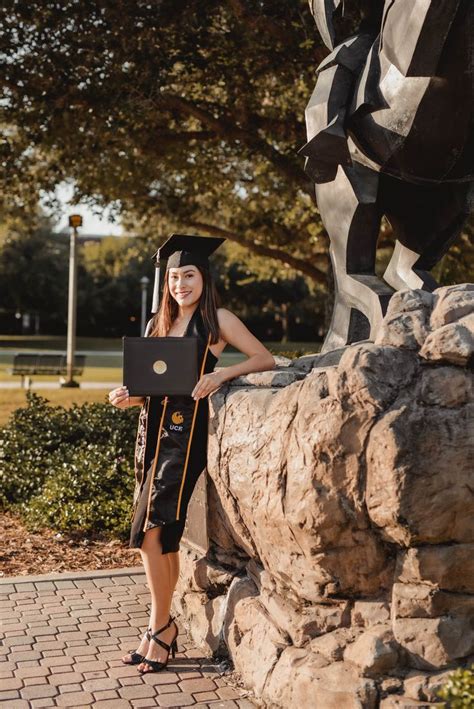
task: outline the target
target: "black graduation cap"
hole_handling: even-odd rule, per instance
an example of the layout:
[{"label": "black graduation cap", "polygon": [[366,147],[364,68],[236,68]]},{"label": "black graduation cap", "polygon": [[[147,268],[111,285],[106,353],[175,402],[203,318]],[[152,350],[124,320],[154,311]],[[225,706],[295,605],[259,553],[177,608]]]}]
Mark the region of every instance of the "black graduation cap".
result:
[{"label": "black graduation cap", "polygon": [[227,239],[223,238],[207,237],[194,235],[172,234],[156,252],[152,257],[155,262],[156,269],[151,312],[156,313],[159,307],[160,293],[160,268],[166,263],[166,269],[179,267],[187,265],[208,266],[208,257]]}]

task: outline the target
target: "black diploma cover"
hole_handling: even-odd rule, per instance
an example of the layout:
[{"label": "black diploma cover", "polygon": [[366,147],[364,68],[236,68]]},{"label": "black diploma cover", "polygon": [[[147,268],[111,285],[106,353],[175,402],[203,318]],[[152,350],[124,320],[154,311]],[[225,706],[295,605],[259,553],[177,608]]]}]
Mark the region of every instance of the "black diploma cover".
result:
[{"label": "black diploma cover", "polygon": [[198,341],[196,337],[133,337],[123,336],[123,383],[128,389],[130,396],[181,395],[191,395],[198,380]]}]

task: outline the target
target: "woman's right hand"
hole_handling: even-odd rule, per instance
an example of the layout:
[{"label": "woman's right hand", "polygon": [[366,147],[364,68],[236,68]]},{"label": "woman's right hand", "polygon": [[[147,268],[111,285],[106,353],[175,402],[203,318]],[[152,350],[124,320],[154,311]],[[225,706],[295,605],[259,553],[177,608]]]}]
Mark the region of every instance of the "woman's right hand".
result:
[{"label": "woman's right hand", "polygon": [[118,408],[127,408],[131,405],[129,393],[127,387],[122,386],[113,390],[109,394],[109,402],[114,406]]},{"label": "woman's right hand", "polygon": [[127,408],[131,406],[141,406],[145,401],[145,397],[130,397],[127,387],[123,386],[113,390],[109,394],[109,402],[118,408]]}]

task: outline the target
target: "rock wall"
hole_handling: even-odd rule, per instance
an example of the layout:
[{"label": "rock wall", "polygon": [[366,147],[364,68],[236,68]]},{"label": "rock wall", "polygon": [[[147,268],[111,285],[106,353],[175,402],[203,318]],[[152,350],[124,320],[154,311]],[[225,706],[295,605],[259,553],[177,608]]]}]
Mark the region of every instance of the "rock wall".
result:
[{"label": "rock wall", "polygon": [[204,559],[183,546],[178,602],[195,640],[208,650],[229,654],[245,682],[267,707],[326,709],[401,707],[419,700],[430,702],[451,668],[473,660],[474,652],[474,417],[472,364],[474,345],[474,284],[440,288],[433,295],[420,290],[395,293],[376,342],[365,342],[323,355],[310,355],[292,361],[278,358],[278,369],[237,378],[212,396],[209,447],[209,551]]}]

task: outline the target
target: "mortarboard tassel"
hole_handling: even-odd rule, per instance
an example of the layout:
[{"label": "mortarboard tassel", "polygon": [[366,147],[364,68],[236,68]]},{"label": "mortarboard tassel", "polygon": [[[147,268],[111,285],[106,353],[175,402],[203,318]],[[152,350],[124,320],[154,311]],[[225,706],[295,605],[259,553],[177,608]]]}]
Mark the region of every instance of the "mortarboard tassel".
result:
[{"label": "mortarboard tassel", "polygon": [[155,272],[155,276],[153,293],[152,302],[151,312],[154,313],[158,312],[160,299],[160,265],[158,260],[157,262]]}]

